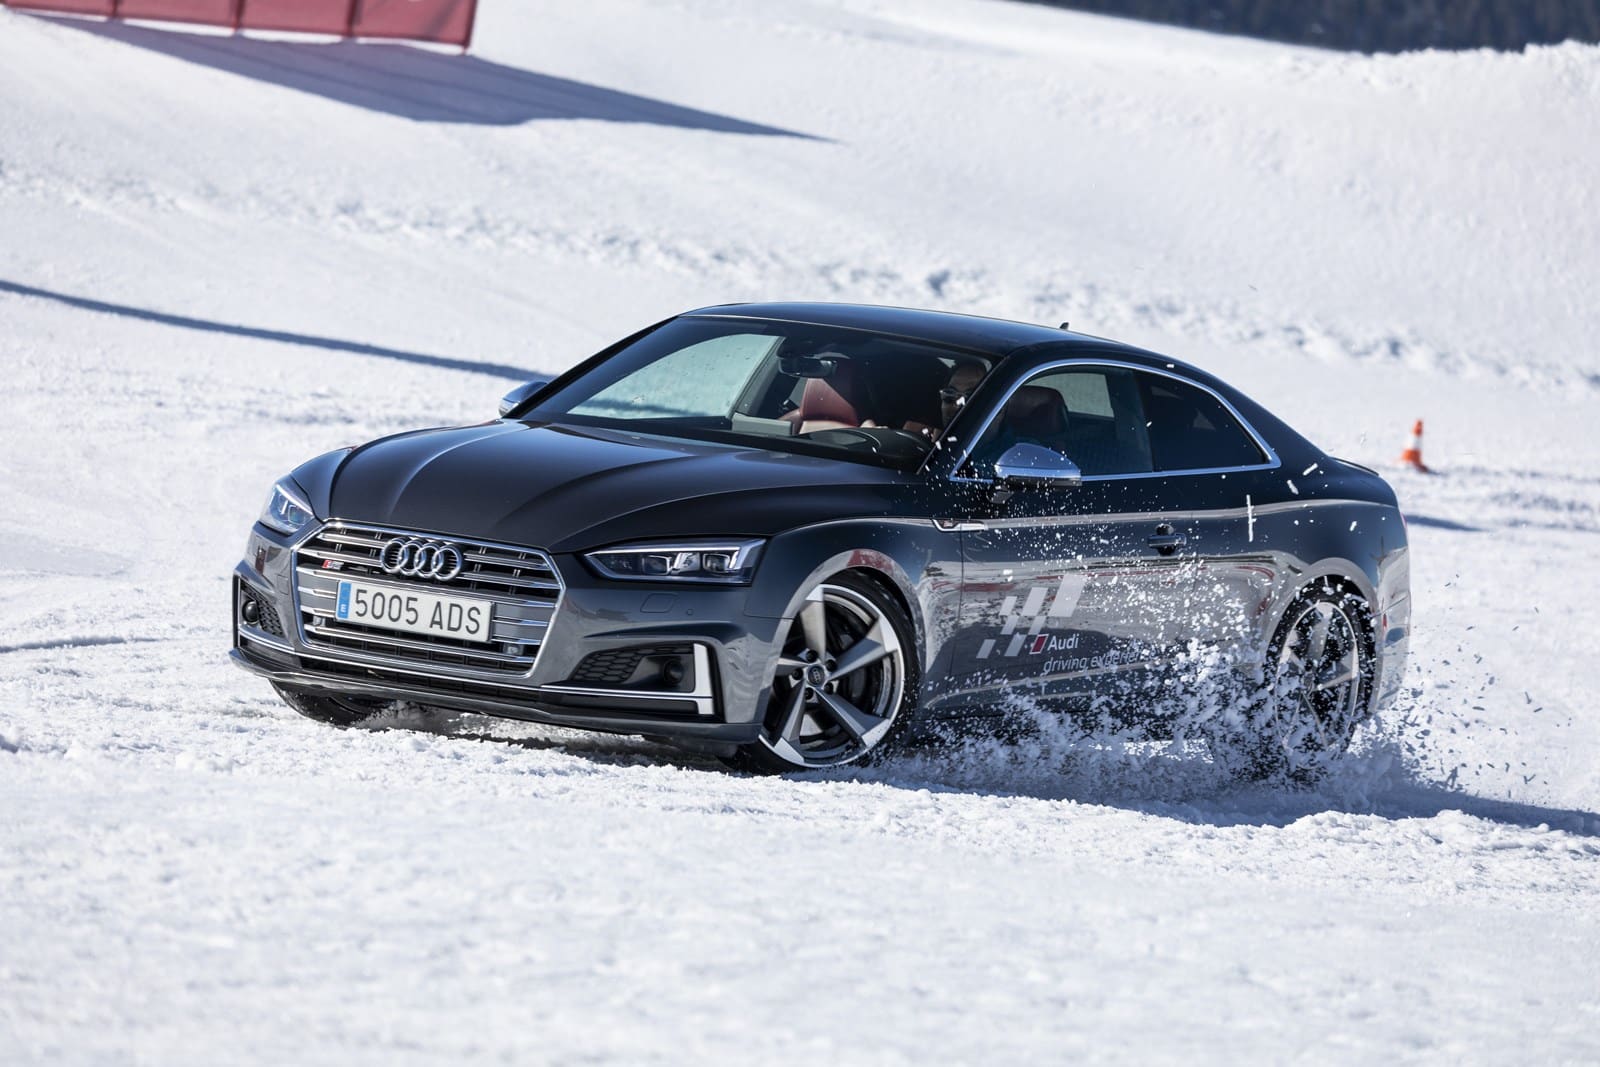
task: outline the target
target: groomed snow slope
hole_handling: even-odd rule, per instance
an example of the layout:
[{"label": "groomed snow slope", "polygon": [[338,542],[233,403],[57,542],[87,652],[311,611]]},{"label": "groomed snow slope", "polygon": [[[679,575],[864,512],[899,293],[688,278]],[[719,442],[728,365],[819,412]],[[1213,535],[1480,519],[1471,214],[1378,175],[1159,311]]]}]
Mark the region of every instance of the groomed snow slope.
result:
[{"label": "groomed snow slope", "polygon": [[[854,1062],[1109,1060],[1593,1061],[1600,1056],[1600,740],[1592,678],[1600,529],[1599,48],[1354,58],[987,1],[485,3],[470,60],[384,45],[278,44],[0,13],[0,953],[0,1062],[411,1062],[836,1058]],[[1228,784],[1198,752],[1054,739],[792,780],[747,780],[634,740],[561,733],[479,718],[398,720],[342,734],[299,719],[227,662],[227,576],[269,482],[309,454],[403,428],[483,418],[518,370],[557,370],[623,333],[687,306],[763,297],[879,301],[1072,323],[1196,361],[1237,382],[1333,452],[1385,466],[1422,415],[1436,478],[1395,472],[1414,543],[1413,690],[1317,792]]]}]

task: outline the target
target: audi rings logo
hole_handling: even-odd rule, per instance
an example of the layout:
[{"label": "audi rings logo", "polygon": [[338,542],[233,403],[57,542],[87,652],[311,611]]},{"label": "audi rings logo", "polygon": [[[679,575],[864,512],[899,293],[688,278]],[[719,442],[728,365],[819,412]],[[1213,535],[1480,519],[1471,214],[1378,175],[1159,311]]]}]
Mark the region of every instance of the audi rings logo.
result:
[{"label": "audi rings logo", "polygon": [[380,551],[379,562],[383,572],[409,577],[431,578],[440,581],[448,581],[458,576],[463,570],[464,558],[460,549],[448,543],[404,538],[395,538],[385,543]]}]

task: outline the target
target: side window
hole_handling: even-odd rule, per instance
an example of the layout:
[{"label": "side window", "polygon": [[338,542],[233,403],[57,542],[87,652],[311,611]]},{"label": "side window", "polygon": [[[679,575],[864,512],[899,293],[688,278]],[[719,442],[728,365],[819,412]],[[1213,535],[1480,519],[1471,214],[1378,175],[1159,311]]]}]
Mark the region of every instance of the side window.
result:
[{"label": "side window", "polygon": [[1158,471],[1176,471],[1255,466],[1266,462],[1267,458],[1247,431],[1219,400],[1207,391],[1179,380],[1152,374],[1139,374],[1144,411],[1149,424],[1148,433],[1154,469]]},{"label": "side window", "polygon": [[1086,366],[1080,369],[1050,371],[1034,377],[1013,392],[975,450],[973,464],[981,470],[991,466],[1008,448],[1019,443],[1040,444],[1070,458],[1088,477],[1152,472],[1152,460],[1138,384],[1132,371],[1106,367]]}]

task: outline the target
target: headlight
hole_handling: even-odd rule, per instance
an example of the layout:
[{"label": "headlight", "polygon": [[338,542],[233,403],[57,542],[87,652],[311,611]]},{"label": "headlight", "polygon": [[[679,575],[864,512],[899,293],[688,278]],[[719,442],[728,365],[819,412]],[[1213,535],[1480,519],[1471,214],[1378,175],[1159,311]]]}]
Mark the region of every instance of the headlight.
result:
[{"label": "headlight", "polygon": [[598,572],[607,578],[644,581],[683,581],[728,584],[747,584],[751,581],[764,540],[690,540],[618,546],[587,553],[585,557]]},{"label": "headlight", "polygon": [[314,517],[312,510],[293,483],[285,479],[275,484],[259,520],[264,525],[283,534],[294,534],[307,525]]}]

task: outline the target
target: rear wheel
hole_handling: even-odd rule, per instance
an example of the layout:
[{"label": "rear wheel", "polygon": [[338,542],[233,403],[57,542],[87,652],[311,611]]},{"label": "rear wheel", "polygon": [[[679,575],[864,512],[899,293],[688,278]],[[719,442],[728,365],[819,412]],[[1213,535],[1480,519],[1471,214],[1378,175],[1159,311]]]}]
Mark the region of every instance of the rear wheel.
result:
[{"label": "rear wheel", "polygon": [[809,593],[791,625],[775,671],[761,740],[742,749],[730,762],[742,769],[773,773],[824,768],[860,761],[890,745],[902,731],[918,690],[911,622],[899,604],[865,578],[845,573],[820,584]]},{"label": "rear wheel", "polygon": [[302,715],[318,721],[339,727],[354,726],[378,716],[393,707],[393,701],[312,692],[273,683],[275,689],[286,704]]},{"label": "rear wheel", "polygon": [[1218,756],[1242,776],[1257,779],[1283,777],[1306,784],[1316,781],[1347,751],[1356,727],[1369,716],[1373,681],[1373,654],[1369,608],[1359,595],[1327,582],[1304,592],[1290,605],[1266,653],[1264,693],[1252,704],[1243,733],[1213,737]]}]

